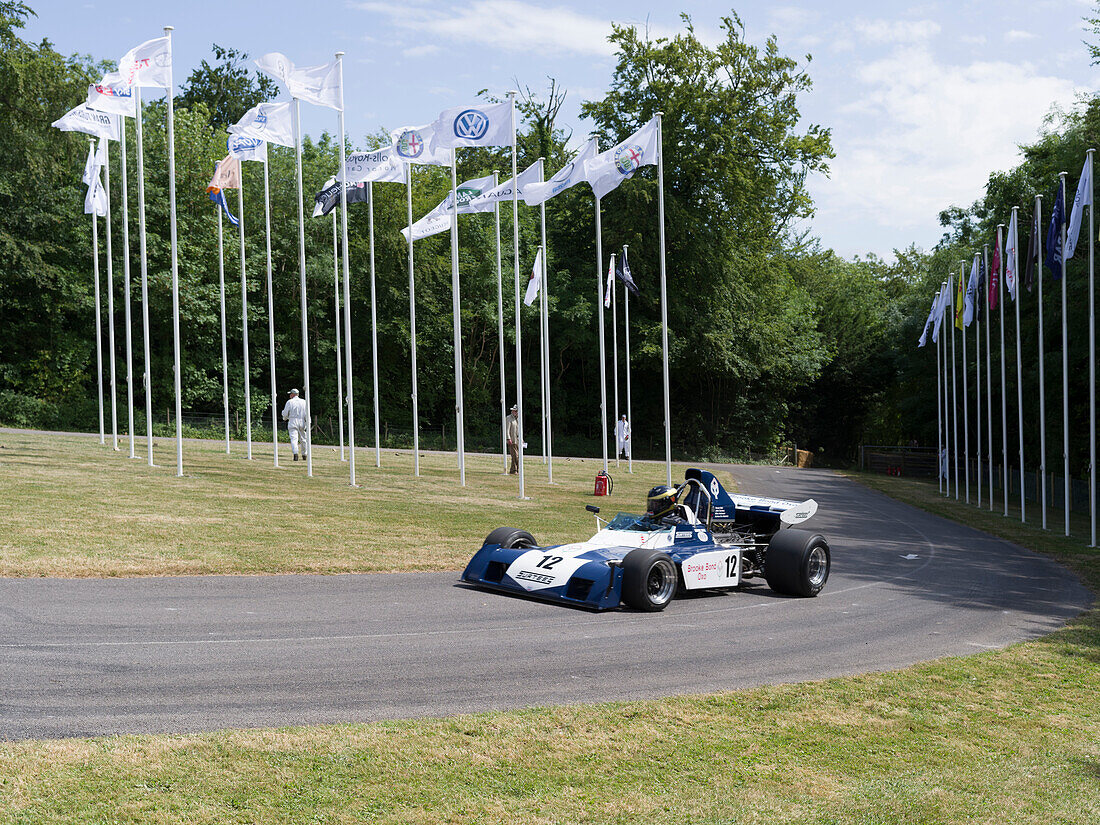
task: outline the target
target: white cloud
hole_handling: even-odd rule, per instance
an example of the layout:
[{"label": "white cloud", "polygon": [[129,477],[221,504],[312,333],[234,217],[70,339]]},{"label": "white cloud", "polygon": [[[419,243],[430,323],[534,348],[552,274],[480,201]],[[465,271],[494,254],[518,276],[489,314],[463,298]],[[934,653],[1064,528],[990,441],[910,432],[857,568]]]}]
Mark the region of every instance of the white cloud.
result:
[{"label": "white cloud", "polygon": [[1012,29],[1006,32],[1003,38],[1008,42],[1019,42],[1033,39],[1037,36],[1033,33],[1025,31]]},{"label": "white cloud", "polygon": [[440,46],[433,44],[425,44],[407,48],[402,51],[403,56],[410,58],[415,58],[428,56],[440,52]]},{"label": "white cloud", "polygon": [[941,29],[939,24],[931,20],[908,21],[899,20],[891,21],[881,20],[859,20],[854,23],[853,28],[864,40],[873,43],[911,43],[929,40],[940,33]]}]

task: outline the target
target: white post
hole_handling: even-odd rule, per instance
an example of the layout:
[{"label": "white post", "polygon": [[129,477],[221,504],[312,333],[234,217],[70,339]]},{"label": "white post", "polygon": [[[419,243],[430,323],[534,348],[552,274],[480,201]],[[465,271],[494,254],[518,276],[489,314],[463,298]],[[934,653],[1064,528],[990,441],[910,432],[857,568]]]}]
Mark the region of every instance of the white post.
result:
[{"label": "white post", "polygon": [[[519,498],[525,500],[524,451],[524,407],[522,399],[522,369],[520,275],[519,234],[518,209],[518,186],[513,184],[513,236],[514,282],[515,348],[516,379],[517,435]],[[511,107],[512,161],[513,183],[518,179],[515,105],[516,91],[508,91]]]},{"label": "white post", "polygon": [[958,424],[957,384],[955,349],[956,314],[957,310],[956,304],[957,298],[955,285],[951,283],[951,363],[952,397],[952,443],[953,451],[955,500],[959,500],[958,436],[957,434]]},{"label": "white post", "polygon": [[1002,237],[1003,224],[998,224],[996,240],[1000,261],[1000,270],[998,274],[998,300],[1000,316],[1000,362],[1002,413],[1002,460],[1004,516],[1008,516],[1009,472],[1009,467],[1007,447],[1008,442],[1007,423],[1007,407],[1004,326],[1004,291],[1003,287],[1004,265],[1004,259]]},{"label": "white post", "polygon": [[346,459],[344,436],[344,415],[343,368],[342,364],[343,352],[341,340],[341,332],[342,322],[341,313],[338,217],[334,210],[332,214],[334,281],[334,310],[336,349],[337,405],[338,415],[340,459],[343,463]]},{"label": "white post", "polygon": [[[309,386],[308,338],[305,247],[304,230],[305,222],[302,177],[301,133],[300,120],[300,101],[295,96],[292,109],[295,144],[299,240],[299,281],[302,355],[303,369],[302,384],[306,407],[307,434],[305,447],[306,451],[307,476],[312,477],[313,471],[311,396]],[[354,449],[352,449],[351,467],[354,473]],[[350,374],[348,378],[350,385]]]},{"label": "white post", "polygon": [[[950,278],[942,284],[944,291],[944,299],[947,303],[944,310],[947,320],[946,324],[941,330],[943,378],[944,432],[945,459],[949,455],[954,442],[948,427],[948,421],[950,417],[948,409],[949,400],[948,379],[949,372],[948,365],[948,356],[949,345],[942,337],[949,332],[953,323],[950,309],[951,301],[951,285]],[[947,471],[945,475],[944,491],[946,496],[950,499],[951,489],[950,461],[947,461]]]},{"label": "white post", "polygon": [[[1066,279],[1066,233],[1065,210],[1063,206],[1063,217],[1061,227],[1061,296],[1062,322],[1062,366],[1063,388],[1063,460],[1064,482],[1064,530],[1067,537],[1070,533],[1069,521],[1071,488],[1069,460],[1068,366],[1068,333]],[[1065,172],[1059,172],[1063,204],[1066,204]]]},{"label": "white post", "polygon": [[[976,506],[981,508],[982,504],[982,440],[981,367],[981,314],[979,310],[983,296],[982,297],[980,286],[974,301],[975,338],[976,390],[976,448],[977,456],[976,469],[977,499]],[[980,265],[980,253],[974,253],[974,263]]]},{"label": "white post", "polygon": [[[339,96],[338,125],[340,133],[340,155],[339,172],[342,239],[342,264],[344,287],[344,322],[345,378],[349,455],[349,485],[356,488],[355,455],[356,448],[354,422],[351,319],[350,310],[350,283],[347,218],[346,161],[342,51],[335,54],[339,75]],[[303,348],[305,345],[305,287],[304,234],[302,240],[302,295],[303,317]],[[299,200],[301,205],[300,119],[296,139],[299,155]],[[310,448],[310,463],[313,452]],[[312,475],[312,462],[309,469]],[[299,104],[295,102],[296,112]]]},{"label": "white post", "polygon": [[461,486],[465,486],[463,402],[462,384],[461,307],[458,254],[457,155],[455,151],[452,156],[451,172],[452,184],[451,227],[451,256],[453,335],[456,425],[458,466]]},{"label": "white post", "polygon": [[[408,246],[409,300],[410,322],[411,387],[413,438],[414,477],[420,477],[419,461],[418,393],[417,380],[417,353],[416,334],[414,256],[412,230],[413,223],[412,210],[412,163],[406,163],[407,200],[407,217],[409,229]],[[499,229],[498,231],[498,256],[499,254]]]},{"label": "white post", "polygon": [[[938,482],[938,490],[942,495],[943,491],[944,477],[942,471],[941,457],[943,449],[943,416],[941,374],[941,336],[936,335],[936,366],[937,410],[937,437],[936,470]],[[942,291],[936,295],[937,303],[942,295]],[[938,320],[934,318],[933,323],[933,330]]]},{"label": "white post", "polygon": [[247,449],[247,459],[252,461],[252,446],[249,353],[248,322],[248,298],[246,274],[244,204],[243,198],[244,178],[244,161],[240,165],[240,185],[238,189],[238,221],[240,248],[241,294],[242,302],[242,338],[244,395]]},{"label": "white post", "polygon": [[[611,287],[612,331],[612,346],[613,402],[615,429],[616,437],[615,441],[616,467],[620,466],[618,436],[618,425],[620,417],[619,408],[618,365],[617,330],[617,280],[613,274],[610,279]],[[615,267],[615,256],[614,252],[611,256],[610,267],[613,272]]]},{"label": "white post", "polygon": [[[542,254],[541,286],[540,293],[541,297],[540,308],[542,331],[542,343],[546,368],[543,376],[544,386],[544,417],[545,421],[544,436],[545,451],[547,459],[548,483],[553,484],[553,467],[550,362],[548,307],[548,249],[546,237],[545,200],[540,205],[541,237],[543,256]],[[544,159],[540,158],[540,182],[544,181]]]},{"label": "white post", "polygon": [[[964,327],[962,331],[962,373],[963,395],[964,431],[964,478],[965,502],[970,504],[969,451],[968,394],[968,367],[966,341],[965,317],[964,319]],[[965,270],[965,261],[960,263],[960,279],[966,285],[967,291],[969,285],[966,281]]]},{"label": "white post", "polygon": [[666,484],[672,486],[670,391],[668,342],[666,256],[663,157],[663,113],[658,112],[658,166],[659,188],[658,192],[660,255],[660,281],[663,369],[664,406],[666,453]]},{"label": "white post", "polygon": [[600,381],[600,406],[603,472],[607,473],[608,468],[608,445],[606,375],[606,363],[604,317],[604,279],[605,275],[602,264],[601,199],[597,196],[595,200],[597,267],[597,306],[598,322]]},{"label": "white post", "polygon": [[[626,407],[627,417],[631,430],[631,442],[627,447],[628,465],[628,472],[632,474],[633,419],[631,412],[631,377],[629,335],[629,290],[624,289],[624,318],[625,350],[626,382]],[[628,246],[624,244],[624,258],[627,254]]]},{"label": "white post", "polygon": [[[1093,215],[1094,209],[1092,191],[1089,192],[1089,275],[1088,284],[1089,296],[1088,300],[1089,312],[1089,374],[1090,458],[1089,469],[1090,473],[1089,496],[1090,522],[1091,528],[1090,547],[1096,547],[1097,523],[1096,512],[1096,422],[1095,306],[1094,291],[1094,226]],[[1090,189],[1092,177],[1093,154],[1095,150],[1089,148],[1087,155],[1089,169]],[[1017,328],[1019,324],[1017,307]],[[1021,437],[1021,456],[1023,442]]]},{"label": "white post", "polygon": [[368,184],[369,237],[370,267],[371,321],[373,390],[374,402],[374,425],[376,464],[377,469],[381,467],[380,436],[380,402],[378,368],[377,313],[375,258],[375,246],[373,192],[373,180]]},{"label": "white post", "polygon": [[[540,286],[539,305],[539,336],[540,392],[541,400],[540,413],[542,457],[545,465],[547,462],[547,419],[546,415],[547,401],[547,365],[544,329],[545,281],[541,271],[544,267],[540,264],[539,282]],[[541,257],[536,252],[536,259],[543,261],[546,255],[545,244],[545,202],[540,205],[540,243]],[[539,167],[540,182],[544,181],[543,172],[544,159],[540,157],[538,161]]]},{"label": "white post", "polygon": [[[92,222],[94,295],[96,347],[99,424],[100,443],[105,445],[104,403],[103,386],[102,329],[99,260],[98,229],[98,219],[94,209],[91,214]],[[95,139],[90,139],[91,149],[95,151]]]},{"label": "white post", "polygon": [[129,458],[135,458],[135,446],[133,392],[132,333],[131,304],[130,249],[128,221],[128,200],[127,157],[125,131],[125,116],[120,116],[121,194],[123,218],[122,225],[124,254],[123,261],[124,283],[124,312],[126,331],[127,412],[128,416]]},{"label": "white post", "polygon": [[1019,452],[1021,521],[1026,523],[1025,471],[1024,450],[1023,415],[1023,400],[1020,329],[1021,276],[1019,263],[1018,246],[1018,207],[1013,206],[1013,239],[1015,283],[1016,349],[1017,374],[1018,416],[1018,434]]},{"label": "white post", "polygon": [[[225,453],[230,455],[230,425],[227,356],[227,334],[224,265],[224,245],[222,208],[220,204],[215,204],[215,210],[217,217],[219,259],[218,258],[219,280],[219,299],[222,365],[223,401],[225,444]],[[215,162],[216,173],[221,162]]]},{"label": "white post", "polygon": [[116,366],[115,317],[114,308],[113,285],[112,218],[111,214],[109,140],[103,137],[102,141],[105,149],[104,182],[107,210],[105,223],[106,229],[107,296],[108,312],[108,333],[110,381],[112,432],[112,444],[114,451],[118,450]]},{"label": "white post", "polygon": [[986,293],[988,314],[985,329],[986,361],[986,401],[988,481],[990,511],[993,512],[994,504],[993,424],[991,378],[992,374],[991,361],[991,345],[990,330],[992,326],[992,309],[988,300],[990,271],[988,251],[988,245],[983,245],[983,265],[985,272]]},{"label": "white post", "polygon": [[[171,77],[171,66],[168,66],[169,80],[166,99],[167,103],[167,130],[170,215],[170,228],[173,338],[176,428],[177,477],[183,477],[182,425],[181,348],[179,325],[179,299],[176,196],[174,150],[174,84]],[[173,26],[164,27],[165,35],[170,38]]]},{"label": "white post", "polygon": [[[502,264],[500,218],[499,199],[494,204],[494,215],[496,254],[498,326],[498,349],[501,423],[501,438],[503,462],[503,474],[507,475],[509,467],[509,456],[507,448],[507,422],[504,341],[503,310]],[[492,185],[494,189],[498,186],[498,173],[494,169]]]},{"label": "white post", "polygon": [[139,241],[141,284],[144,361],[144,372],[143,379],[145,398],[147,450],[149,467],[154,466],[152,426],[153,428],[152,407],[150,327],[149,315],[146,217],[144,189],[143,138],[143,110],[140,85],[135,84],[133,88],[135,100],[137,144],[136,157],[138,176],[139,222]]},{"label": "white post", "polygon": [[270,207],[268,163],[266,159],[263,165],[264,174],[265,223],[266,237],[266,267],[268,322],[269,352],[271,407],[273,458],[274,466],[279,467],[278,454],[278,430],[279,416],[276,381],[275,358],[274,312],[272,264],[270,220]]},{"label": "white post", "polygon": [[1038,334],[1039,380],[1040,429],[1040,475],[1042,528],[1047,530],[1047,481],[1045,461],[1046,455],[1045,387],[1045,360],[1043,304],[1043,271],[1041,203],[1043,195],[1035,195],[1035,209],[1036,215],[1035,224],[1037,232],[1036,245],[1038,256],[1036,278],[1038,286]]}]

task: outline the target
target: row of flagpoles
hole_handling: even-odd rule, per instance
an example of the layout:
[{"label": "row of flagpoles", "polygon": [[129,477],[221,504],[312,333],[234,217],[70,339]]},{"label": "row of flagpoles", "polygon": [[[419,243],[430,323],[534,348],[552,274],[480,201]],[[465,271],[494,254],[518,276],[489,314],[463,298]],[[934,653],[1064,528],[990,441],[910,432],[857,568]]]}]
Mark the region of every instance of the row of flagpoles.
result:
[{"label": "row of flagpoles", "polygon": [[[419,437],[416,356],[414,241],[449,230],[451,237],[455,392],[459,479],[465,485],[464,417],[457,215],[493,211],[496,225],[499,348],[504,349],[503,298],[500,240],[500,203],[512,200],[513,224],[516,403],[518,407],[519,497],[525,498],[520,297],[519,200],[540,208],[541,241],[525,297],[527,306],[540,296],[540,352],[543,442],[549,481],[553,482],[550,399],[545,201],[581,182],[593,190],[597,249],[597,282],[604,471],[608,468],[604,312],[613,302],[616,276],[636,295],[625,248],[618,268],[612,255],[604,287],[600,201],[643,165],[657,165],[666,476],[671,484],[671,447],[667,329],[663,173],[660,113],[622,143],[601,153],[594,138],[564,167],[546,181],[542,158],[522,173],[517,170],[515,91],[504,102],[447,108],[431,124],[394,130],[389,147],[347,155],[345,142],[342,51],[330,64],[300,68],[276,51],[255,60],[259,69],[279,80],[292,99],[257,105],[229,128],[228,155],[218,165],[207,190],[218,211],[219,276],[222,341],[223,402],[228,453],[228,391],[222,213],[239,229],[246,426],[249,459],[252,450],[242,160],[263,162],[267,264],[268,323],[274,462],[278,467],[278,406],[275,381],[270,212],[267,147],[270,142],[295,150],[298,205],[299,287],[303,365],[302,392],[311,422],[306,290],[305,223],[301,152],[300,105],[301,101],[337,110],[341,159],[335,176],[316,198],[315,217],[340,206],[340,232],[333,223],[337,370],[343,458],[343,405],[347,410],[350,485],[356,486],[347,206],[350,200],[366,200],[369,209],[371,318],[376,466],[381,466],[375,301],[373,183],[404,182],[407,189],[408,225],[402,232],[408,242],[414,474],[419,475]],[[106,217],[108,283],[113,283],[108,148],[111,139],[121,147],[126,338],[130,455],[134,457],[128,215],[126,180],[125,118],[136,119],[138,188],[148,462],[153,465],[141,88],[164,89],[167,99],[168,157],[177,474],[183,476],[178,270],[176,230],[171,26],[163,35],[126,52],[114,71],[89,88],[87,100],[53,124],[62,130],[85,132],[100,140],[90,147],[83,180],[89,186],[84,210],[92,215],[101,440],[104,444],[99,291],[98,217]],[[458,185],[456,151],[464,147],[511,147],[512,178],[500,185],[495,174]],[[436,208],[414,223],[411,207],[414,164],[450,165],[451,193]],[[115,400],[114,324],[109,325],[113,444],[119,446]],[[504,358],[500,359],[502,448],[506,435]],[[626,297],[627,416],[630,410],[629,301]],[[617,306],[613,312],[616,420],[618,416]],[[223,190],[237,188],[238,216],[232,217]],[[108,293],[108,314],[113,318],[113,287]],[[312,450],[307,450],[307,474],[312,475]],[[342,326],[344,364],[340,366]]]},{"label": "row of flagpoles", "polygon": [[[968,279],[963,261],[958,279],[949,275],[935,295],[917,346],[925,347],[929,334],[937,345],[937,415],[940,491],[947,495],[970,502],[970,446],[967,329],[975,324],[977,449],[977,505],[982,507],[981,314],[983,293],[986,298],[985,348],[986,442],[988,465],[988,504],[993,511],[994,467],[994,420],[990,330],[993,312],[1000,308],[1000,385],[1004,516],[1008,516],[1009,462],[1004,305],[1004,286],[1015,308],[1019,503],[1021,521],[1027,522],[1025,487],[1023,360],[1020,335],[1020,282],[1017,215],[1019,207],[1013,207],[1008,227],[998,224],[991,259],[987,245],[974,254]],[[1070,535],[1071,480],[1069,462],[1069,383],[1066,263],[1076,250],[1087,205],[1089,214],[1088,251],[1089,450],[1090,546],[1096,546],[1097,530],[1096,495],[1096,400],[1093,192],[1093,149],[1087,153],[1071,210],[1066,209],[1066,172],[1061,172],[1045,240],[1047,253],[1043,256],[1042,195],[1036,195],[1023,280],[1028,293],[1037,282],[1040,458],[1039,495],[1042,528],[1047,530],[1046,399],[1042,265],[1046,265],[1061,288],[1062,407],[1064,533]],[[962,459],[960,468],[958,427],[959,407],[955,330],[960,333],[962,389]],[[950,342],[941,341],[942,320],[951,313]]]}]

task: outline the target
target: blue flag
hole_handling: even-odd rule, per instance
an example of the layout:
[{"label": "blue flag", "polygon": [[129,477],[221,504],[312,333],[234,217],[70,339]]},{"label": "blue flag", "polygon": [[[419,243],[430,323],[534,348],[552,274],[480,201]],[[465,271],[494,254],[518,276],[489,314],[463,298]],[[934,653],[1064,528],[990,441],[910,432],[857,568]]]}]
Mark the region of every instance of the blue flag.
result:
[{"label": "blue flag", "polygon": [[221,206],[230,223],[234,226],[239,225],[239,220],[230,213],[223,190],[212,187],[208,189],[208,195],[211,201]]},{"label": "blue flag", "polygon": [[1062,230],[1065,223],[1065,213],[1063,191],[1062,184],[1058,184],[1055,202],[1046,238],[1047,253],[1044,261],[1055,279],[1060,279],[1062,274]]}]

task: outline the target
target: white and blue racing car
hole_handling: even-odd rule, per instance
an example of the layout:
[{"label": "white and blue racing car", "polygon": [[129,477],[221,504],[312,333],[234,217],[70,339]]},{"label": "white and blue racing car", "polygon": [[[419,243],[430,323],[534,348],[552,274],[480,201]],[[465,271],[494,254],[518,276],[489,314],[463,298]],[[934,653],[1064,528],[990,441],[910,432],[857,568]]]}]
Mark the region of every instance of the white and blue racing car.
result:
[{"label": "white and blue racing car", "polygon": [[461,580],[475,585],[598,610],[611,609],[623,604],[642,611],[662,611],[680,590],[735,588],[747,579],[763,575],[773,592],[807,598],[818,595],[828,579],[831,561],[829,545],[821,534],[794,528],[813,516],[818,506],[812,499],[802,502],[729,494],[711,472],[695,468],[686,470],[684,483],[677,487],[657,486],[649,492],[645,516],[620,513],[608,522],[599,517],[596,506],[586,508],[597,514],[598,532],[586,542],[542,547],[528,531],[503,526],[491,532],[463,572]]}]

